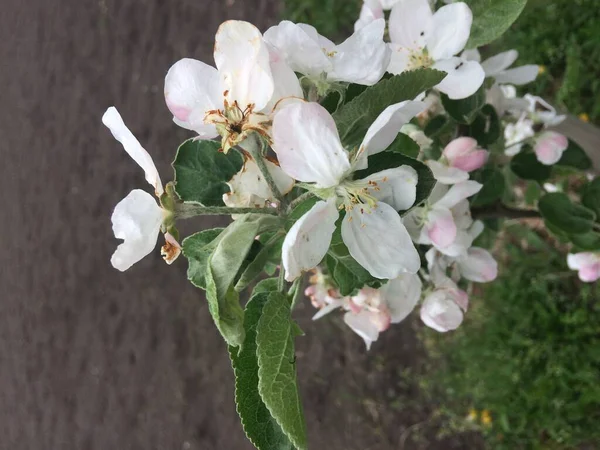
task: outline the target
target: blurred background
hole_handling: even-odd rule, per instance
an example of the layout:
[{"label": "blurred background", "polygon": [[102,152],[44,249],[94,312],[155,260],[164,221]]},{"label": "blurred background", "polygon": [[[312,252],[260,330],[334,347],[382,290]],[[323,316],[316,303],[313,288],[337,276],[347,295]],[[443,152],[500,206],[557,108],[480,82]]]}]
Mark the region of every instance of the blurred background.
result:
[{"label": "blurred background", "polygon": [[[312,23],[321,33],[341,41],[351,30],[361,4],[353,0],[3,0],[0,12],[1,159],[0,261],[0,449],[38,449],[251,449],[240,427],[233,400],[233,378],[225,344],[211,321],[203,295],[186,281],[184,257],[168,268],[156,252],[122,275],[108,263],[117,243],[111,232],[110,216],[113,206],[132,189],[144,185],[142,172],[99,121],[107,106],[116,105],[128,125],[154,159],[165,182],[173,175],[169,165],[178,144],[191,135],[173,124],[163,98],[163,79],[170,65],[185,56],[211,63],[214,34],[220,22],[231,18],[249,20],[263,30],[283,18]],[[536,223],[515,224],[504,230],[496,251],[503,270],[498,281],[474,294],[471,312],[460,331],[445,336],[422,328],[417,316],[383,333],[368,354],[362,341],[333,315],[314,324],[308,300],[295,312],[306,336],[297,340],[297,363],[311,449],[341,450],[528,448],[599,448],[600,406],[600,311],[597,286],[582,286],[548,237],[534,231]],[[517,48],[523,63],[542,63],[544,71],[529,89],[571,113],[569,134],[589,149],[598,144],[594,123],[600,123],[600,10],[596,0],[530,0],[524,14],[492,51]],[[217,219],[192,222],[181,228],[183,234],[217,224]]]}]

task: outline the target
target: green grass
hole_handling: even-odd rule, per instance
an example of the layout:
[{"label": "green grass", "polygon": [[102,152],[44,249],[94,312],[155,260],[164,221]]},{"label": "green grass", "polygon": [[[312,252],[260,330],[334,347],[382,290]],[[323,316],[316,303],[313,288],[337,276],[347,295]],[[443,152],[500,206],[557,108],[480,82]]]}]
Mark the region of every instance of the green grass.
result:
[{"label": "green grass", "polygon": [[[483,432],[490,447],[497,449],[567,449],[583,444],[600,444],[600,301],[597,285],[580,284],[573,272],[568,271],[563,256],[526,228],[512,227],[513,243],[507,243],[503,253],[503,272],[497,281],[488,285],[472,298],[471,307],[462,326],[456,332],[443,335],[424,329],[424,339],[432,356],[431,369],[422,382],[425,392],[440,402],[448,431],[453,432],[476,428]],[[491,424],[485,425],[465,419],[470,409],[490,411]]]}]

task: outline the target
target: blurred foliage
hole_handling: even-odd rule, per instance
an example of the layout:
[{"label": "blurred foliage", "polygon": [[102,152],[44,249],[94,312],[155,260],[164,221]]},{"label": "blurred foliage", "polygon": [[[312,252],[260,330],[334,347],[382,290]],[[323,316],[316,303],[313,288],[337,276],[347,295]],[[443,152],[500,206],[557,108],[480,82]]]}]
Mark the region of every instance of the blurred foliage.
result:
[{"label": "blurred foliage", "polygon": [[316,28],[319,33],[339,43],[345,39],[352,32],[354,23],[358,18],[360,10],[362,4],[362,0],[284,0],[284,7],[283,18],[290,21],[310,24]]},{"label": "blurred foliage", "polygon": [[441,412],[449,432],[478,429],[483,432],[490,447],[496,449],[538,449],[570,448],[583,444],[600,445],[600,429],[597,425],[600,418],[600,294],[597,284],[590,285],[579,282],[575,273],[567,269],[564,255],[555,250],[534,232],[525,227],[513,226],[507,231],[510,238],[501,253],[503,272],[498,279],[473,295],[470,309],[462,326],[455,332],[441,335],[430,329],[423,329],[424,339],[432,358],[430,371],[421,382],[425,391],[443,404]]}]

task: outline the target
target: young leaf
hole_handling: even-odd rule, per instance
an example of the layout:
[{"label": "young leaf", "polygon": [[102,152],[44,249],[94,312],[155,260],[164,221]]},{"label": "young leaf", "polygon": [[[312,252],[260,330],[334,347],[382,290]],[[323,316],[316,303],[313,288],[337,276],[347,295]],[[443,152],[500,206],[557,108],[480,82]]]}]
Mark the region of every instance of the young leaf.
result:
[{"label": "young leaf", "polygon": [[202,231],[194,234],[184,239],[182,243],[182,248],[184,256],[188,259],[188,264],[187,276],[193,285],[202,289],[206,289],[205,273],[209,258],[219,241],[218,237],[225,228],[215,228]]},{"label": "young leaf", "polygon": [[271,292],[268,296],[268,300],[263,308],[262,315],[258,323],[256,339],[257,347],[259,381],[258,385],[260,396],[272,415],[293,444],[299,450],[307,449],[306,436],[306,428],[298,391],[295,362],[294,339],[298,332],[297,325],[292,321],[291,316],[290,304],[287,296],[279,292]]},{"label": "young leaf", "polygon": [[226,155],[219,151],[220,143],[213,141],[189,139],[179,147],[174,161],[172,165],[175,172],[175,189],[180,198],[185,202],[194,202],[209,206],[223,206],[222,195],[230,191],[226,183],[242,168],[243,162],[242,157],[235,151],[231,151]]},{"label": "young leaf", "polygon": [[538,161],[536,155],[530,152],[523,151],[512,158],[510,165],[511,169],[518,177],[527,180],[532,180],[540,182],[544,181],[550,177],[552,171],[552,167],[543,164]]},{"label": "young leaf", "polygon": [[387,151],[404,155],[413,158],[417,158],[420,152],[420,148],[418,144],[411,138],[407,135],[403,133],[399,133],[395,139],[386,150]]},{"label": "young leaf", "polygon": [[259,394],[258,387],[259,383],[256,336],[256,329],[264,307],[269,297],[269,292],[262,292],[254,295],[246,305],[244,327],[246,338],[241,349],[230,346],[229,351],[235,376],[235,392],[236,408],[241,420],[243,428],[248,438],[258,450],[293,450],[292,444],[270,413]]},{"label": "young leaf", "polygon": [[354,176],[355,179],[362,179],[372,174],[386,169],[398,167],[404,165],[408,165],[412,167],[416,170],[418,178],[416,200],[413,207],[418,205],[427,198],[428,198],[436,182],[430,169],[423,163],[415,159],[393,151],[386,150],[386,151],[373,155],[368,158],[368,168],[363,170],[357,171]]},{"label": "young leaf", "polygon": [[592,166],[592,161],[585,152],[578,144],[571,140],[569,140],[569,146],[564,152],[561,158],[557,163],[558,165],[565,166],[573,167],[577,169],[584,170],[589,170]]},{"label": "young leaf", "polygon": [[275,262],[279,263],[281,256],[281,247],[284,237],[282,234],[274,234],[262,247],[258,253],[254,258],[247,266],[242,273],[235,286],[236,291],[240,292],[244,289],[257,277],[262,273],[266,265],[270,262]]},{"label": "young leaf", "polygon": [[483,184],[482,189],[470,199],[471,206],[476,207],[493,203],[502,197],[505,189],[505,179],[501,170],[493,167],[487,167],[470,178]]},{"label": "young leaf", "polygon": [[583,251],[596,251],[600,250],[600,233],[591,231],[583,234],[574,234],[569,236],[572,243],[577,247]]},{"label": "young leaf", "polygon": [[538,205],[539,210],[546,222],[568,234],[581,234],[586,233],[592,230],[596,216],[593,211],[581,205],[573,204],[567,195],[563,193],[549,193],[541,198]]},{"label": "young leaf", "polygon": [[482,148],[487,148],[495,143],[501,137],[501,127],[499,118],[494,107],[490,105],[485,105],[478,114],[473,122],[469,127],[469,135],[475,139]]},{"label": "young leaf", "polygon": [[600,218],[600,177],[596,177],[587,187],[584,192],[582,196],[582,204],[596,213],[597,218]]},{"label": "young leaf", "polygon": [[470,38],[465,48],[476,48],[487,44],[495,40],[501,36],[519,16],[527,3],[527,0],[466,0],[466,3],[470,6],[473,13],[473,23],[471,29]]},{"label": "young leaf", "polygon": [[381,81],[375,85],[367,88],[352,100],[340,107],[333,115],[342,141],[346,147],[351,148],[358,147],[370,126],[384,109],[393,104],[408,100],[412,100],[421,93],[435,86],[446,76],[445,72],[429,69],[420,69],[406,72]]},{"label": "young leaf", "polygon": [[448,114],[456,121],[463,124],[471,124],[484,106],[486,102],[486,94],[485,87],[481,86],[473,95],[464,99],[456,100],[452,100],[446,94],[441,94],[441,100],[444,107]]}]

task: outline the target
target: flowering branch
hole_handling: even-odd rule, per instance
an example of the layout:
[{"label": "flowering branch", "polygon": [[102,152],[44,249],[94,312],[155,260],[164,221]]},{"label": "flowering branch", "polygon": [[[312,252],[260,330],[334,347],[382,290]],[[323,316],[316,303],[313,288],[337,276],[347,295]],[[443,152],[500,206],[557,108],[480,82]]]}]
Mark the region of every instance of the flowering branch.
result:
[{"label": "flowering branch", "polygon": [[477,219],[494,218],[520,219],[527,218],[540,218],[541,214],[537,211],[533,210],[511,208],[506,206],[501,203],[496,204],[480,208],[474,208],[472,211],[472,216]]},{"label": "flowering branch", "polygon": [[264,159],[265,142],[257,135],[259,134],[253,133],[244,141],[240,145],[244,150],[248,151],[256,163],[265,180],[274,196],[278,201],[281,206],[284,200],[282,195],[272,175],[268,169]]},{"label": "flowering branch", "polygon": [[177,219],[186,219],[202,215],[221,215],[244,214],[258,214],[277,215],[278,213],[276,209],[272,208],[253,208],[249,207],[245,208],[224,207],[214,206],[203,206],[186,203],[176,205],[175,210],[175,215]]}]

